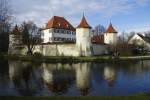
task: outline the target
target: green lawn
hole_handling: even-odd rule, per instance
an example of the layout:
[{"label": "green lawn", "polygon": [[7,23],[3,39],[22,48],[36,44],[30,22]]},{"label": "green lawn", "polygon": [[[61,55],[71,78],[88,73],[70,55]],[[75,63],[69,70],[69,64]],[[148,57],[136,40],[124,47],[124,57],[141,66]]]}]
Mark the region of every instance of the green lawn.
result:
[{"label": "green lawn", "polygon": [[150,100],[150,96],[148,95],[139,95],[137,96],[118,96],[114,97],[116,96],[112,97],[102,97],[104,96],[100,97],[94,97],[90,96],[80,97],[64,97],[60,96],[56,97],[0,97],[0,100]]},{"label": "green lawn", "polygon": [[64,57],[48,56],[28,56],[18,55],[14,55],[0,54],[0,58],[2,59],[17,60],[27,61],[36,62],[44,62],[49,63],[53,62],[51,63],[55,62],[53,63],[62,62],[66,63],[75,62],[111,62],[118,61],[116,62],[121,61],[128,61],[135,60],[133,61],[138,60],[150,60],[150,55],[144,56],[122,56],[116,59],[115,59],[111,56],[99,56],[83,57],[71,57],[67,56],[69,57],[65,56]]}]

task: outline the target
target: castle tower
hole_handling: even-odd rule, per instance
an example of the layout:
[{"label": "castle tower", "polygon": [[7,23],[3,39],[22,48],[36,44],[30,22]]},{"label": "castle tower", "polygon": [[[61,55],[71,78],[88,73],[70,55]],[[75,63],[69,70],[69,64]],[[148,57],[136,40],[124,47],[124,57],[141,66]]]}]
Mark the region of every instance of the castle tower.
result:
[{"label": "castle tower", "polygon": [[20,54],[22,47],[22,35],[17,25],[16,25],[12,31],[9,35],[9,47],[8,54]]},{"label": "castle tower", "polygon": [[91,47],[91,38],[90,34],[91,32],[91,28],[87,22],[84,15],[83,15],[82,19],[80,23],[76,29],[76,44],[79,49],[80,53],[80,56],[91,56],[91,49],[90,51]]},{"label": "castle tower", "polygon": [[104,43],[114,45],[117,43],[117,33],[118,33],[114,28],[112,24],[110,22],[110,24],[107,30],[106,29],[106,33],[104,35]]}]

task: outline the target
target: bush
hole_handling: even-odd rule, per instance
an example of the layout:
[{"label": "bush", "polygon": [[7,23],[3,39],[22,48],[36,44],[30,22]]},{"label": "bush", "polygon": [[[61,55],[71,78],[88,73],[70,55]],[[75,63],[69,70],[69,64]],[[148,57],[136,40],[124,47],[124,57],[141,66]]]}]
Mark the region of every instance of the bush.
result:
[{"label": "bush", "polygon": [[40,52],[36,52],[32,55],[35,57],[42,57],[43,56]]}]

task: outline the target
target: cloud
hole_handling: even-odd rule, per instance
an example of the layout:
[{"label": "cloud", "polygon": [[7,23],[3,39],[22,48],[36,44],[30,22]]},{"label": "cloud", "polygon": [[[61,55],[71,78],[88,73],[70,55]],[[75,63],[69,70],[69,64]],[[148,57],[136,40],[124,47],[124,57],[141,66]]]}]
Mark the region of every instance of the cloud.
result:
[{"label": "cloud", "polygon": [[91,15],[99,14],[103,15],[105,17],[110,17],[119,14],[124,14],[128,13],[137,7],[140,6],[146,5],[150,0],[110,0],[12,0],[12,6],[14,14],[16,21],[17,22],[19,23],[25,20],[32,20],[37,24],[41,26],[44,25],[51,16],[56,15],[67,17],[67,19],[72,20],[70,21],[74,24],[80,23],[78,22],[77,22],[80,18],[81,14],[84,12],[88,15],[93,16]]}]

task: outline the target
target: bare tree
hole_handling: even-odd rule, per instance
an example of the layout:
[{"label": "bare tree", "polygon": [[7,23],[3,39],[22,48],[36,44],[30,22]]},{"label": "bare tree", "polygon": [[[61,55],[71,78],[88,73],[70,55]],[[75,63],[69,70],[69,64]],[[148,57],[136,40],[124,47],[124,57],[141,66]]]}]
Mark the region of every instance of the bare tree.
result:
[{"label": "bare tree", "polygon": [[33,52],[35,45],[41,42],[40,35],[40,29],[32,22],[24,22],[22,25],[22,32],[23,38],[23,42],[27,47],[28,51],[27,52],[28,55],[32,55],[33,53]]},{"label": "bare tree", "polygon": [[10,14],[11,10],[10,9],[10,5],[8,4],[10,0],[0,0],[0,52],[7,52],[8,50],[9,39],[8,35],[9,37],[10,23],[10,18],[11,18]]}]

